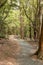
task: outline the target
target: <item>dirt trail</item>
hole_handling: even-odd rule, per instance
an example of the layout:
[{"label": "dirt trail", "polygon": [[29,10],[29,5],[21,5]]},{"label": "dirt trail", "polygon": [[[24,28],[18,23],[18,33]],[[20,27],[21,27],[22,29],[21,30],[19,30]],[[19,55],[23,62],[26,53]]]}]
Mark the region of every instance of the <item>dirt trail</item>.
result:
[{"label": "dirt trail", "polygon": [[[0,65],[43,65],[43,63],[41,61],[34,59],[33,60],[30,56],[35,52],[37,52],[35,51],[39,48],[38,47],[37,45],[34,46],[33,44],[33,46],[29,44],[25,41],[20,39],[15,39],[12,37],[8,40],[4,40],[3,43],[5,44],[0,44]],[[1,42],[0,41],[0,43],[1,43]]]}]

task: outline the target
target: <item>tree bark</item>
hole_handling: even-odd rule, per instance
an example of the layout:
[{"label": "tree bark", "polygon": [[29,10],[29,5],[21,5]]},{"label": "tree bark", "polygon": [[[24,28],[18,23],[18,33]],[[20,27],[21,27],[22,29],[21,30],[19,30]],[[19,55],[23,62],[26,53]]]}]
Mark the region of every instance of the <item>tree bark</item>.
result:
[{"label": "tree bark", "polygon": [[20,33],[21,39],[24,39],[24,17],[23,19],[24,14],[21,8],[20,11]]},{"label": "tree bark", "polygon": [[39,42],[39,46],[38,55],[40,59],[43,59],[43,15],[42,18],[42,24],[41,33]]}]

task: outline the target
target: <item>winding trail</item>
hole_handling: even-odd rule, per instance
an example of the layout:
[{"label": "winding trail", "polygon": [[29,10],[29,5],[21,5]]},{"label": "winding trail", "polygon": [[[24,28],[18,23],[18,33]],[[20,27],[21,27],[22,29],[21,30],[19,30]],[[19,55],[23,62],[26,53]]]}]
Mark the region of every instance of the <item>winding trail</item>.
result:
[{"label": "winding trail", "polygon": [[[37,59],[33,59],[33,58],[31,58],[31,55],[33,55],[38,50],[38,45],[32,45],[29,43],[21,39],[15,39],[16,38],[10,37],[10,40],[12,45],[11,46],[12,46],[12,49],[15,46],[13,45],[14,43],[16,41],[19,46],[19,51],[16,54],[14,58],[14,53],[11,52],[12,53],[12,57],[8,57],[8,59],[2,61],[0,61],[0,65],[43,65],[43,62]],[[14,52],[14,49],[13,49],[13,52]],[[13,44],[12,44],[13,43]],[[10,50],[11,50],[11,49]]]},{"label": "winding trail", "polygon": [[22,57],[22,55],[26,57],[27,56],[31,56],[32,55],[38,50],[38,46],[36,45],[32,45],[25,41],[21,39],[15,39],[13,40],[17,41],[20,47],[20,50],[19,55],[21,55]]},{"label": "winding trail", "polygon": [[31,58],[31,54],[32,56],[38,49],[38,45],[32,45],[25,41],[21,39],[14,39],[12,36],[11,40],[13,41],[17,41],[20,47],[20,51],[16,54],[16,62],[20,65],[43,65],[43,63],[41,61],[37,60]]}]

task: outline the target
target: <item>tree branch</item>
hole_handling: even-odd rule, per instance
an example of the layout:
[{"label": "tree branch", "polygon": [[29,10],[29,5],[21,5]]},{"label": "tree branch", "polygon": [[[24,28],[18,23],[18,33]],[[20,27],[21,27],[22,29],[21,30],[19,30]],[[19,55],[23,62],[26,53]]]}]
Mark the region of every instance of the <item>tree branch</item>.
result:
[{"label": "tree branch", "polygon": [[7,1],[8,0],[5,0],[1,5],[0,3],[0,8],[4,6]]},{"label": "tree branch", "polygon": [[19,8],[20,10],[21,7],[15,3],[10,5],[12,7],[14,7],[15,6]]},{"label": "tree branch", "polygon": [[23,5],[23,8],[26,16],[31,22],[33,26],[32,27],[38,32],[37,28],[34,26],[34,20],[33,22],[29,16],[28,16],[24,7]]},{"label": "tree branch", "polygon": [[33,25],[33,23],[32,19],[28,16],[24,7],[23,5],[23,8],[26,16],[32,23]]}]

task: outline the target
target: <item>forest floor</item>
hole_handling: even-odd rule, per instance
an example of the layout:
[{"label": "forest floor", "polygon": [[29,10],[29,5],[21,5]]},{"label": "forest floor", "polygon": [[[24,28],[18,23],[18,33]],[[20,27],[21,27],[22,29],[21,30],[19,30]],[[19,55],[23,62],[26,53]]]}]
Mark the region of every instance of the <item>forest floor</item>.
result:
[{"label": "forest floor", "polygon": [[21,39],[16,39],[11,36],[9,39],[0,39],[0,65],[43,65],[43,62],[35,57],[32,57],[33,54],[37,51],[38,47],[38,43],[34,42],[35,43],[31,42],[27,42]]}]

